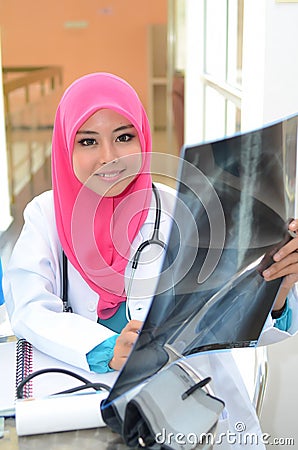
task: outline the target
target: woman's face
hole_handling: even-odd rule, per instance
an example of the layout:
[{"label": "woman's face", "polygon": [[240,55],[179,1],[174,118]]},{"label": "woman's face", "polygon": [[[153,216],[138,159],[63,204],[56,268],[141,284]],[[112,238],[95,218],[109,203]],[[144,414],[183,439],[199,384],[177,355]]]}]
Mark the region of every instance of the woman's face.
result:
[{"label": "woman's face", "polygon": [[73,166],[74,172],[79,181],[95,192],[102,196],[112,197],[117,195],[124,191],[138,173],[142,164],[141,146],[137,131],[128,119],[113,110],[103,109],[98,111],[88,118],[78,131],[75,137],[73,153]]}]

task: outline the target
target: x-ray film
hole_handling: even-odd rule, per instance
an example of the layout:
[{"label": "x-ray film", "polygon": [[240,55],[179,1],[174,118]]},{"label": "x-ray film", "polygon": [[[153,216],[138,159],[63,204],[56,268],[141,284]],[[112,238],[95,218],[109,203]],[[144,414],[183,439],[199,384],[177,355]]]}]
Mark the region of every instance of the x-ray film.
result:
[{"label": "x-ray film", "polygon": [[106,423],[117,431],[119,427],[113,406],[114,401],[135,388],[175,358],[200,352],[239,347],[250,347],[256,345],[281,283],[281,278],[267,283],[262,276],[262,271],[273,262],[272,256],[290,237],[288,230],[288,221],[294,217],[294,204],[296,184],[297,115],[259,129],[212,142],[184,147],[178,177],[178,195],[173,224],[157,289],[142,330],[134,347],[109,396],[102,407],[103,416]]}]

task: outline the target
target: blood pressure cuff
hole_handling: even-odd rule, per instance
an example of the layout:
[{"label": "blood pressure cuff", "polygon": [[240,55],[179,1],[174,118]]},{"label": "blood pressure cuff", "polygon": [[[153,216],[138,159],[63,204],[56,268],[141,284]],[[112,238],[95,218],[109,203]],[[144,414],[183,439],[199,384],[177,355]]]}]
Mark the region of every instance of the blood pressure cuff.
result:
[{"label": "blood pressure cuff", "polygon": [[184,450],[194,448],[207,450],[212,448],[218,419],[224,407],[224,402],[209,393],[206,387],[211,378],[200,380],[191,369],[179,361],[167,367],[151,378],[134,397],[129,400],[126,406],[121,434],[126,444],[130,447],[144,447],[158,450],[164,448],[176,450],[180,450],[182,445]]}]

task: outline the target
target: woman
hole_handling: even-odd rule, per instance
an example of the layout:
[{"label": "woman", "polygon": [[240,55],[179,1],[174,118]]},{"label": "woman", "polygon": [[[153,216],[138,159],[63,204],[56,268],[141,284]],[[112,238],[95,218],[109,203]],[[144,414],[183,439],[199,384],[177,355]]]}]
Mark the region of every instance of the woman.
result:
[{"label": "woman", "polygon": [[[53,191],[45,192],[33,200],[24,211],[25,225],[14,249],[6,276],[6,299],[13,329],[16,335],[28,339],[40,350],[75,366],[100,372],[120,369],[128,354],[140,328],[153,293],[164,251],[159,247],[155,256],[149,251],[145,252],[147,264],[140,264],[134,281],[142,280],[142,292],[137,293],[131,292],[129,308],[126,308],[126,298],[131,270],[131,257],[140,243],[151,237],[155,219],[155,199],[150,171],[151,137],[148,120],[143,107],[135,91],[123,80],[110,74],[99,73],[85,76],[73,83],[66,91],[58,107],[54,126],[52,146],[52,163]],[[174,203],[175,192],[165,186],[159,186],[158,191],[162,203],[161,234],[165,239],[169,232],[171,211]],[[62,248],[68,260],[68,299],[74,314],[64,313],[61,298],[63,286],[62,273]],[[134,320],[127,321],[125,310]]]},{"label": "woman", "polygon": [[[135,91],[123,80],[111,74],[95,73],[80,78],[67,89],[58,106],[53,132],[52,155],[53,191],[45,192],[33,200],[24,211],[25,225],[15,246],[6,275],[5,283],[6,301],[13,329],[17,336],[24,337],[40,350],[75,366],[100,372],[120,369],[125,362],[148,310],[156,286],[164,255],[162,244],[145,250],[138,269],[134,275],[132,258],[141,243],[151,238],[156,218],[156,203],[150,171],[151,137],[147,116]],[[193,361],[203,375],[212,376],[214,393],[225,401],[227,407],[220,422],[219,431],[233,430],[236,421],[243,421],[248,432],[261,433],[257,418],[234,360],[229,351],[195,356]],[[269,317],[264,332],[266,343],[289,335],[291,310],[296,313],[296,297],[291,293],[286,300],[289,291],[297,280],[298,239],[294,239],[275,255],[275,263],[263,275],[267,280],[284,276],[283,287],[274,307],[275,319]],[[159,184],[158,191],[161,201],[161,215],[160,230],[163,241],[168,240],[171,224],[171,215],[175,200],[175,191]],[[63,252],[68,260],[68,299],[73,313],[64,311],[62,299],[63,283],[62,269]],[[294,232],[298,231],[298,221],[294,219],[289,228]],[[280,330],[275,326],[280,318],[283,322]],[[135,275],[137,290],[130,282]],[[229,441],[218,448],[229,448]],[[258,448],[265,448],[260,442]]]}]

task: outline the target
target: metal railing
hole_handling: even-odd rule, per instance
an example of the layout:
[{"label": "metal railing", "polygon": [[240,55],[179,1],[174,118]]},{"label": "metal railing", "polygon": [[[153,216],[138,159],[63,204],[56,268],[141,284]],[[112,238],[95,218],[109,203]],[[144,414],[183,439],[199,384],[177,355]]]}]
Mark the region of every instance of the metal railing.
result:
[{"label": "metal railing", "polygon": [[7,147],[8,172],[11,200],[13,204],[15,197],[25,184],[32,181],[34,173],[43,165],[49,156],[52,130],[55,112],[63,87],[63,69],[59,66],[51,66],[41,67],[24,66],[20,67],[3,67],[3,88]]}]

